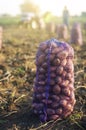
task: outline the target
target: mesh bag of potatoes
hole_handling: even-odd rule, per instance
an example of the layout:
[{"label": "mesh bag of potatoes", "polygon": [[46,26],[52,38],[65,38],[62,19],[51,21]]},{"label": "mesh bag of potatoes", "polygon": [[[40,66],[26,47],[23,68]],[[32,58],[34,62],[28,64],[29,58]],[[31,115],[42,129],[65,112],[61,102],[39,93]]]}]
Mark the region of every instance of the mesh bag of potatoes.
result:
[{"label": "mesh bag of potatoes", "polygon": [[70,42],[76,44],[77,45],[81,45],[79,46],[83,45],[82,35],[81,28],[80,24],[78,23],[74,23],[72,27],[71,34],[70,40],[71,38]]},{"label": "mesh bag of potatoes", "polygon": [[36,66],[37,68],[36,73],[36,77],[34,81],[34,85],[33,87],[34,91],[33,96],[33,105],[32,103],[33,110],[35,114],[39,115],[40,120],[43,122],[47,121],[54,120],[61,118],[61,119],[66,117],[71,114],[71,113],[73,110],[75,102],[74,87],[74,69],[73,62],[74,52],[72,47],[68,44],[63,42],[59,42],[59,41],[55,39],[51,39],[49,40],[44,42],[39,45],[38,51],[36,55]]},{"label": "mesh bag of potatoes", "polygon": [[57,30],[58,39],[62,39],[67,40],[68,38],[68,30],[66,25],[62,24],[63,25],[58,25]]}]

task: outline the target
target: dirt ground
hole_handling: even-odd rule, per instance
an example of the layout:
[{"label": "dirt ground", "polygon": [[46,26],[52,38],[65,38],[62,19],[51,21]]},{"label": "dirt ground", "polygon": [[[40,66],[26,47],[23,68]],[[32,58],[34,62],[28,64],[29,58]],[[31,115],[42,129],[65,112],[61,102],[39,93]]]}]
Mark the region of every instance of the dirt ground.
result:
[{"label": "dirt ground", "polygon": [[34,30],[21,27],[15,27],[17,26],[9,28],[4,28],[3,37],[3,45],[2,49],[0,53],[0,130],[85,130],[86,128],[86,38],[84,33],[83,36],[83,46],[79,47],[78,45],[72,45],[74,49],[75,53],[74,63],[75,73],[75,88],[76,104],[73,112],[70,116],[63,120],[54,121],[45,123],[45,124],[41,123],[39,119],[36,115],[33,114],[32,105],[33,86],[33,82],[36,72],[35,62],[35,58],[36,52],[40,42],[44,41],[53,37],[57,39],[57,34],[55,33],[50,33],[46,31],[42,30]]}]

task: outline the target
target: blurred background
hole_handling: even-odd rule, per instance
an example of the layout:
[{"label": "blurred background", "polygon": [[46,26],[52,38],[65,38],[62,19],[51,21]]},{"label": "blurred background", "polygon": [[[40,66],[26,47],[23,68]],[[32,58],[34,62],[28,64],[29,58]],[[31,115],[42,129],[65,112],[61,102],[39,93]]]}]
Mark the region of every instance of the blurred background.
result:
[{"label": "blurred background", "polygon": [[63,0],[65,1],[59,0],[50,0],[52,1],[46,0],[15,0],[4,0],[2,1],[0,0],[0,25],[5,25],[20,24],[18,23],[26,21],[30,22],[32,18],[36,19],[37,17],[37,20],[41,19],[46,23],[52,22],[57,23],[62,23],[62,14],[65,6],[66,6],[69,12],[70,16],[70,21],[69,19],[70,24],[74,22],[75,21],[79,22],[83,22],[83,24],[86,20],[86,9],[85,5],[84,0],[74,1],[76,0]]}]

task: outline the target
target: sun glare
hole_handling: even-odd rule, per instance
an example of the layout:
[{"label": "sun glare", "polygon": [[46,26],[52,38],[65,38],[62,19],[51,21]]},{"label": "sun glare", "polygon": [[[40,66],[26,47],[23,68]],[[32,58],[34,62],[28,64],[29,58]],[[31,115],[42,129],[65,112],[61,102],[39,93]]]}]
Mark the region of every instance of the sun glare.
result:
[{"label": "sun glare", "polygon": [[43,12],[47,11],[51,11],[53,14],[57,15],[61,15],[64,7],[66,5],[69,10],[71,15],[79,14],[78,15],[83,11],[86,11],[86,6],[85,8],[84,0],[78,0],[80,1],[76,0],[32,0],[39,5],[42,11]]},{"label": "sun glare", "polygon": [[[47,11],[49,11],[56,15],[62,15],[62,12],[65,5],[66,5],[71,15],[79,14],[83,11],[86,11],[85,3],[84,1],[86,0],[30,0],[32,1],[40,7],[41,13],[43,13]],[[2,0],[4,1],[0,0],[0,14],[7,13],[15,15],[21,13],[20,10],[20,4],[21,4],[26,0]]]}]

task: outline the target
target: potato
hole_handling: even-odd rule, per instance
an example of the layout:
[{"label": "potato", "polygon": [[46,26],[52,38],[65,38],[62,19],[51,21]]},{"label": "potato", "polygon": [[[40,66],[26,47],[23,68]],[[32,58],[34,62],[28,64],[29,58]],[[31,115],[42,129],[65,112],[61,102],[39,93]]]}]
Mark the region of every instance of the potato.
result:
[{"label": "potato", "polygon": [[42,108],[43,106],[44,108],[44,104],[43,103],[39,103],[38,106]]},{"label": "potato", "polygon": [[46,99],[42,99],[42,102],[46,104],[47,104],[47,100]]},{"label": "potato", "polygon": [[41,81],[37,83],[40,85],[45,85],[47,83],[45,81]]},{"label": "potato", "polygon": [[73,98],[72,97],[69,101],[70,105],[71,103],[73,107],[74,106],[76,102],[77,101]]},{"label": "potato", "polygon": [[55,78],[56,76],[57,75],[53,72],[51,72],[50,75],[51,78]]},{"label": "potato", "polygon": [[56,80],[57,84],[61,84],[62,83],[62,79],[59,75],[57,78],[56,76]]},{"label": "potato", "polygon": [[64,47],[59,45],[61,44],[59,43],[58,47],[54,48],[53,48],[51,53],[53,53],[57,55],[59,52],[63,51]]},{"label": "potato", "polygon": [[63,111],[64,110],[60,107],[61,108],[56,109],[56,114],[61,115]]},{"label": "potato", "polygon": [[39,68],[40,75],[41,74],[43,74],[47,71],[41,67],[42,68]]},{"label": "potato", "polygon": [[71,79],[72,78],[72,74],[71,73],[67,73],[65,77],[67,79]]},{"label": "potato", "polygon": [[76,102],[75,97],[73,101],[72,99],[72,102],[69,102],[73,105],[71,106],[74,106]]},{"label": "potato", "polygon": [[39,48],[41,51],[45,51],[47,47],[47,44],[46,43],[42,43],[39,47]]},{"label": "potato", "polygon": [[32,106],[34,109],[37,105],[37,103],[33,103]]},{"label": "potato", "polygon": [[33,106],[33,108],[37,110],[37,111],[42,109],[44,106],[44,104],[40,103],[34,103]]},{"label": "potato", "polygon": [[72,77],[69,79],[70,83],[74,83],[74,78]]},{"label": "potato", "polygon": [[48,108],[47,110],[47,114],[50,115],[51,115],[55,114],[55,110],[51,109]]},{"label": "potato", "polygon": [[46,62],[42,64],[42,68],[46,69],[48,66],[48,64]]},{"label": "potato", "polygon": [[43,98],[42,95],[43,94],[36,94],[36,96],[35,97],[40,100]]},{"label": "potato", "polygon": [[59,105],[59,103],[57,102],[53,102],[51,105],[52,108],[57,108]]},{"label": "potato", "polygon": [[67,100],[64,99],[60,101],[60,105],[63,107],[66,107],[67,103]]},{"label": "potato", "polygon": [[44,87],[40,86],[41,87],[37,87],[37,92],[41,93],[44,92],[45,88],[44,90]]},{"label": "potato", "polygon": [[70,99],[70,103],[71,101],[72,105],[75,105],[76,102],[74,92],[71,92]]},{"label": "potato", "polygon": [[53,79],[50,80],[50,85],[55,85],[55,80]]},{"label": "potato", "polygon": [[72,65],[68,66],[66,64],[65,69],[68,73],[70,72],[71,74],[74,70],[74,67]]},{"label": "potato", "polygon": [[46,93],[42,93],[42,98],[46,98]]},{"label": "potato", "polygon": [[63,66],[59,66],[56,71],[57,74],[62,74],[63,72]]},{"label": "potato", "polygon": [[64,99],[68,101],[70,101],[70,97],[67,96],[62,94],[61,96],[60,94],[60,100],[64,100]]},{"label": "potato", "polygon": [[73,65],[73,62],[70,57],[69,59],[68,57],[67,61],[67,65],[70,65],[68,66]]},{"label": "potato", "polygon": [[56,54],[60,51],[60,48],[53,48],[51,53]]},{"label": "potato", "polygon": [[61,84],[63,88],[64,87],[67,87],[69,83],[69,80],[63,80]]},{"label": "potato", "polygon": [[58,45],[54,42],[51,42],[51,44],[52,48],[56,48],[57,46]]},{"label": "potato", "polygon": [[49,100],[43,99],[42,102],[46,104],[52,104],[52,100],[47,99]]},{"label": "potato", "polygon": [[59,115],[52,115],[48,118],[51,120],[55,120],[59,119]]},{"label": "potato", "polygon": [[70,90],[68,88],[64,88],[63,90],[62,88],[62,91],[65,95],[70,96]]},{"label": "potato", "polygon": [[58,94],[57,95],[61,92],[61,89],[59,85],[55,85],[53,88],[53,90],[54,94]]},{"label": "potato", "polygon": [[51,98],[55,101],[59,102],[60,98],[60,97],[56,95],[52,95]]},{"label": "potato", "polygon": [[62,74],[62,77],[64,80],[67,74],[66,70],[64,70]]},{"label": "potato", "polygon": [[55,54],[49,54],[51,55],[47,55],[46,58],[47,62],[49,60],[51,62],[53,62],[55,58]]},{"label": "potato", "polygon": [[54,58],[53,65],[55,65],[56,66],[60,64],[60,61],[57,57],[55,60]]},{"label": "potato", "polygon": [[51,69],[50,70],[51,72],[55,72],[57,68],[53,66],[49,68]]},{"label": "potato", "polygon": [[65,65],[65,70],[68,72],[73,72],[74,70],[73,62],[70,60],[68,60],[66,66]]},{"label": "potato", "polygon": [[44,55],[40,55],[37,61],[39,65],[43,63],[45,59],[45,55],[43,54]]},{"label": "potato", "polygon": [[38,78],[43,80],[43,78],[44,80],[46,76],[44,74],[40,74],[39,73]]},{"label": "potato", "polygon": [[[50,49],[48,47],[45,51],[45,55],[48,55],[46,54],[50,53]],[[46,59],[47,61],[47,58]]]},{"label": "potato", "polygon": [[68,55],[68,52],[65,50],[62,51],[57,54],[58,59],[59,58],[62,59],[66,59]]},{"label": "potato", "polygon": [[73,109],[72,105],[71,104],[67,104],[66,110],[67,108],[68,111],[72,111]]},{"label": "potato", "polygon": [[38,94],[37,92],[36,97],[36,98],[40,100],[44,98],[46,98],[46,93],[42,93]]},{"label": "potato", "polygon": [[39,104],[37,103],[36,105],[34,102],[33,107],[33,108],[37,110],[37,111],[42,109],[44,106],[45,105],[41,103]]},{"label": "potato", "polygon": [[50,100],[48,99],[47,103],[50,104],[52,104],[52,100]]},{"label": "potato", "polygon": [[63,59],[60,64],[62,65],[60,66],[65,66],[67,62],[67,60],[65,59]]}]

